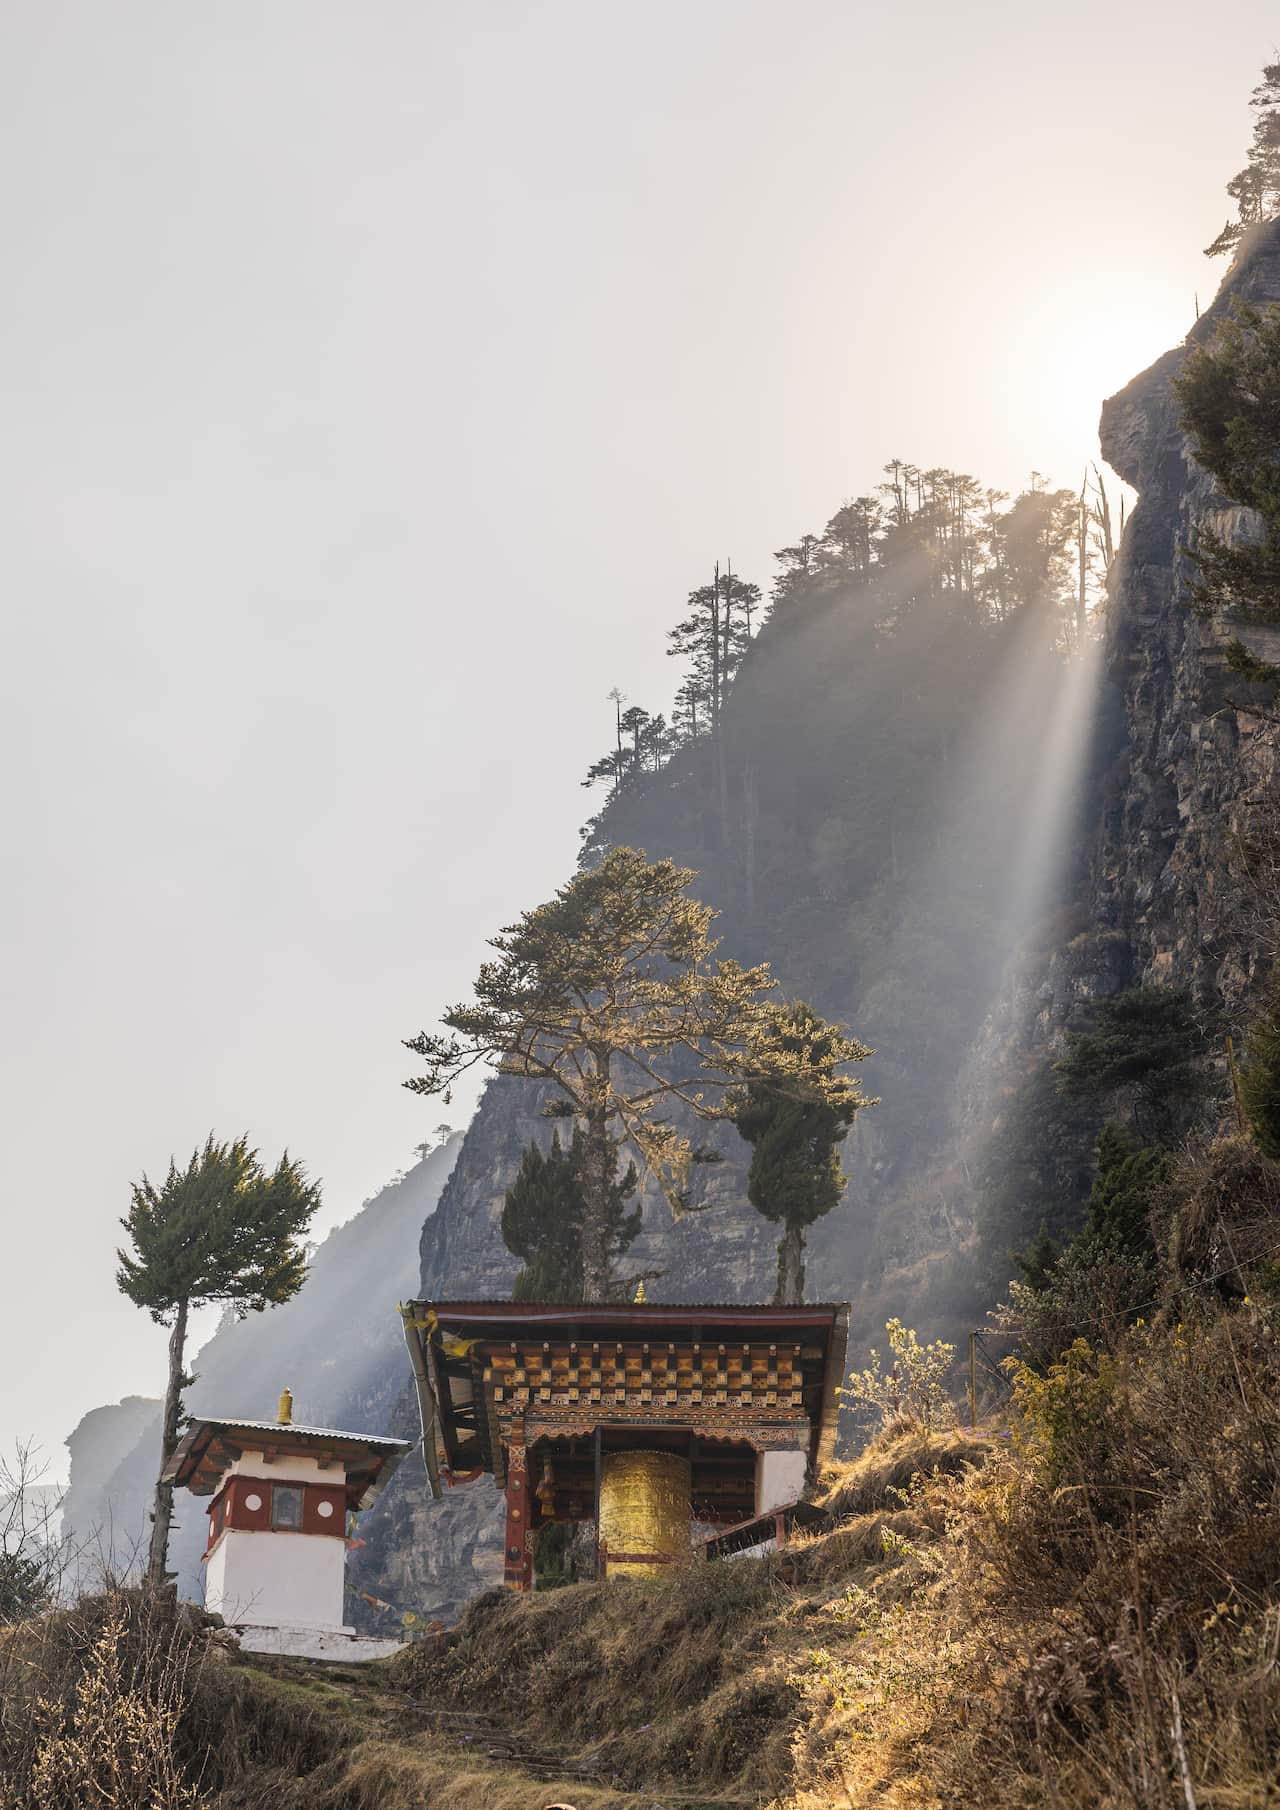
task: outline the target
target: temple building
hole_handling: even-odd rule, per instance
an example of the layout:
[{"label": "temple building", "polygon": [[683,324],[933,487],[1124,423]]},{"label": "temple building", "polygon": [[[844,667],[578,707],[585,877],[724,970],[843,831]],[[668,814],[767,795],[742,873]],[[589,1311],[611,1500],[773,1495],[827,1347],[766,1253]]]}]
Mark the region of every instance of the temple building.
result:
[{"label": "temple building", "polygon": [[411,1445],[403,1440],[293,1424],[291,1392],[285,1390],[276,1422],[235,1419],[194,1419],[164,1471],[165,1479],[211,1500],[205,1566],[205,1605],[238,1631],[244,1649],[315,1658],[370,1659],[393,1652],[400,1642],[360,1637],[343,1619],[348,1515],[371,1505]]},{"label": "temple building", "polygon": [[798,1500],[808,1475],[832,1456],[847,1342],[846,1306],[708,1306],[656,1304],[640,1300],[630,1304],[566,1305],[502,1302],[412,1302],[401,1309],[422,1412],[424,1456],[434,1495],[489,1473],[506,1494],[505,1580],[514,1589],[532,1587],[532,1537],[541,1523],[597,1520],[601,1575],[645,1575],[690,1556],[693,1523],[741,1530],[782,1515]]}]

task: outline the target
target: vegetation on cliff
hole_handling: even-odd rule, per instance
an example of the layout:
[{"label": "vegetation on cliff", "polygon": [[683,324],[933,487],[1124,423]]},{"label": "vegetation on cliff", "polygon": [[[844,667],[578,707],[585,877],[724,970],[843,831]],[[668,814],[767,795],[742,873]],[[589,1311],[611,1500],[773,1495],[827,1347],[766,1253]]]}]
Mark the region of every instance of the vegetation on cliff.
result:
[{"label": "vegetation on cliff", "polygon": [[[893,461],[881,484],[841,507],[824,527],[784,549],[761,626],[731,668],[714,736],[709,712],[658,763],[624,756],[602,812],[587,828],[583,858],[589,866],[613,846],[638,846],[698,870],[697,892],[716,907],[725,948],[745,963],[770,958],[786,994],[808,1000],[824,1018],[853,1025],[874,1052],[863,1072],[881,1103],[848,1141],[849,1206],[839,1205],[810,1229],[808,1263],[824,1291],[854,1299],[855,1325],[868,1335],[892,1312],[953,1336],[988,1305],[1010,1276],[1009,1249],[1026,1243],[1045,1209],[1042,1143],[1029,1143],[1034,1188],[1008,1187],[1008,1221],[976,1252],[974,1231],[987,1155],[958,1150],[957,1122],[978,1079],[973,1048],[1011,958],[1040,907],[1021,880],[1045,824],[1045,725],[1061,714],[1076,651],[1091,643],[1111,541],[1110,507],[1096,477],[1079,491],[1056,490],[1039,477],[1012,501],[966,475]],[[1067,781],[1051,942],[1065,927],[1083,879],[1081,825],[1110,754],[1115,724],[1105,715],[1078,785]],[[1096,1122],[1088,1112],[1066,1111],[1076,1167],[1062,1188],[1061,1227],[1082,1211]],[[730,1150],[743,1195],[751,1153]],[[932,1262],[942,1232],[947,1261]]]},{"label": "vegetation on cliff", "polygon": [[[1229,499],[1254,513],[1253,525],[1236,524],[1226,532],[1210,521],[1200,525],[1193,550],[1199,576],[1192,593],[1197,606],[1209,616],[1227,611],[1240,621],[1273,623],[1280,619],[1280,463],[1275,456],[1280,439],[1280,309],[1238,303],[1216,337],[1191,349],[1173,386],[1200,464],[1216,478]],[[1234,643],[1236,665],[1245,677],[1262,676],[1248,667],[1248,650]]]},{"label": "vegetation on cliff", "polygon": [[[558,1129],[546,1154],[538,1143],[531,1143],[525,1151],[515,1179],[504,1198],[501,1226],[505,1246],[524,1261],[512,1285],[512,1299],[529,1301],[574,1302],[585,1300],[583,1233],[586,1191],[584,1176],[586,1138],[582,1128],[575,1125],[567,1148],[561,1145]],[[640,1232],[640,1208],[626,1206],[636,1190],[637,1173],[633,1162],[620,1177],[617,1145],[610,1144],[606,1152],[605,1201],[605,1256],[611,1285],[624,1290],[635,1279],[618,1275],[616,1265]]]},{"label": "vegetation on cliff", "polygon": [[1236,218],[1227,222],[1204,252],[1212,258],[1234,249],[1251,228],[1275,218],[1280,211],[1280,67],[1280,63],[1264,66],[1261,80],[1252,93],[1250,104],[1254,117],[1254,127],[1246,165],[1227,184],[1227,193],[1236,205]]},{"label": "vegetation on cliff", "polygon": [[[609,780],[607,804],[584,829],[584,856],[624,841],[652,848],[662,843],[625,827],[673,804],[692,819],[679,841],[683,859],[718,854],[714,894],[726,908],[763,906],[772,864],[750,836],[765,800],[756,794],[776,759],[806,816],[811,788],[818,802],[841,790],[848,771],[823,760],[803,771],[813,732],[827,727],[827,706],[842,688],[847,708],[842,731],[863,741],[858,767],[871,763],[859,785],[897,878],[911,843],[916,792],[929,796],[928,761],[954,746],[984,667],[1000,660],[1019,626],[1034,618],[1046,646],[1065,653],[1082,640],[1113,550],[1110,505],[1101,475],[1088,473],[1079,491],[1050,488],[1039,473],[1015,500],[966,474],[892,460],[880,485],[842,505],[820,534],[808,533],[781,552],[768,606],[761,606],[759,589],[716,567],[713,583],[690,592],[688,618],[670,632],[670,652],[686,661],[671,725],[613,692],[614,748],[592,766],[587,783]],[[796,688],[807,678],[814,692],[794,712],[795,747],[770,743],[767,762],[755,753],[750,719],[760,703],[756,682],[770,666],[783,666]],[[824,678],[820,669],[829,636],[811,629],[830,612],[856,658]],[[910,718],[927,697],[937,719],[929,729]],[[934,682],[946,660],[956,692],[949,700]],[[893,768],[897,774],[891,797],[873,798]],[[893,851],[895,812],[903,844]]]},{"label": "vegetation on cliff", "polygon": [[846,1125],[867,1100],[849,1069],[871,1052],[836,1026],[821,1026],[821,1035],[781,1036],[770,996],[776,984],[765,962],[745,966],[720,956],[710,928],[717,914],[689,892],[698,875],[667,860],[650,862],[641,851],[620,846],[490,940],[497,957],[481,966],[473,1000],[454,1007],[443,1018],[448,1034],[423,1033],[408,1043],[426,1071],[407,1084],[415,1093],[447,1095],[459,1077],[478,1063],[544,1086],[543,1117],[573,1118],[582,1137],[569,1181],[576,1190],[573,1230],[585,1301],[611,1299],[622,1224],[616,1178],[622,1151],[636,1151],[677,1215],[689,1209],[689,1166],[719,1155],[694,1145],[674,1115],[680,1108],[694,1123],[732,1120],[740,1087],[756,1083],[778,1098],[825,1102]]}]

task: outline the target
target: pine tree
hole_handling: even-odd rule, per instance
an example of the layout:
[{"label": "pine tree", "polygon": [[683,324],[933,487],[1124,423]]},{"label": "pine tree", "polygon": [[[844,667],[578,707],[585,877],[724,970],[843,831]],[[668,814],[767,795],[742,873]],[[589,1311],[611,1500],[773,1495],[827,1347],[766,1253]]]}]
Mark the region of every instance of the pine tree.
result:
[{"label": "pine tree", "polygon": [[765,963],[750,967],[718,959],[710,928],[716,913],[688,895],[696,874],[669,861],[650,863],[634,848],[612,848],[594,869],[576,875],[557,895],[490,940],[496,956],[481,967],[474,998],[443,1015],[450,1035],[422,1034],[406,1045],[424,1061],[425,1072],[407,1083],[413,1092],[446,1095],[461,1074],[480,1064],[546,1084],[560,1095],[559,1105],[583,1130],[583,1283],[587,1299],[602,1299],[610,1283],[611,1191],[616,1155],[625,1143],[647,1165],[676,1213],[686,1211],[691,1142],[671,1119],[677,1104],[698,1120],[724,1120],[732,1116],[725,1098],[732,1087],[759,1072],[842,1104],[851,1085],[808,1049],[780,1050],[768,1041],[768,995],[775,985]]},{"label": "pine tree", "polygon": [[1014,1259],[1022,1273],[1022,1279],[1026,1286],[1038,1294],[1050,1287],[1055,1266],[1061,1254],[1062,1248],[1049,1232],[1047,1220],[1042,1219],[1035,1234],[1023,1248],[1013,1253]]},{"label": "pine tree", "polygon": [[1237,218],[1228,222],[1205,250],[1206,257],[1218,256],[1234,248],[1250,227],[1275,217],[1280,210],[1280,63],[1264,67],[1262,80],[1254,90],[1249,103],[1255,114],[1253,135],[1246,165],[1227,185],[1227,193],[1236,202]]},{"label": "pine tree", "polygon": [[136,1304],[147,1309],[158,1324],[171,1324],[168,1376],[163,1412],[161,1478],[157,1482],[148,1567],[150,1582],[163,1582],[174,1486],[163,1481],[163,1471],[179,1442],[182,1388],[190,1381],[183,1366],[189,1311],[212,1302],[227,1302],[244,1314],[290,1299],[302,1285],[306,1272],[303,1235],[320,1202],[320,1187],[306,1180],[302,1167],[284,1154],[273,1173],[264,1172],[245,1135],[221,1145],[211,1135],[181,1171],[171,1159],[165,1182],[157,1189],[145,1176],[133,1186],[129,1214],[120,1222],[131,1238],[132,1253],[118,1250],[117,1286]]},{"label": "pine tree", "polygon": [[631,745],[627,752],[627,770],[632,777],[643,770],[644,733],[650,718],[649,713],[637,705],[632,705],[620,716],[620,732],[629,739]]},{"label": "pine tree", "polygon": [[582,1296],[581,1252],[583,1207],[579,1169],[579,1138],[576,1133],[569,1153],[562,1151],[557,1131],[546,1155],[535,1141],[525,1149],[515,1181],[506,1192],[501,1221],[502,1237],[508,1249],[524,1261],[513,1283],[513,1300],[580,1301]]},{"label": "pine tree", "polygon": [[760,589],[734,575],[730,565],[723,574],[717,561],[712,584],[689,593],[690,614],[668,632],[669,655],[686,659],[690,666],[681,696],[691,687],[706,701],[706,724],[712,744],[718,794],[719,839],[726,840],[729,832],[728,765],[721,716],[735,675],[749,643],[751,618],[759,606]]},{"label": "pine tree", "polygon": [[689,614],[668,632],[668,654],[688,661],[689,674],[702,698],[706,698],[709,733],[719,735],[721,711],[748,644],[750,616],[759,608],[760,588],[743,580],[728,570],[723,573],[717,561],[712,582],[688,593]]},{"label": "pine tree", "polygon": [[[563,1149],[556,1131],[546,1155],[535,1142],[525,1150],[517,1177],[505,1197],[501,1226],[506,1247],[524,1260],[513,1286],[513,1300],[566,1302],[584,1302],[583,1239],[584,1211],[583,1174],[586,1146],[582,1130],[576,1127],[568,1150]],[[639,1177],[633,1163],[619,1180],[617,1149],[612,1151],[608,1184],[605,1299],[611,1298],[627,1285],[616,1274],[615,1263],[640,1233],[641,1208],[626,1211],[626,1202],[635,1194]]]},{"label": "pine tree", "polygon": [[1128,1096],[1137,1130],[1146,1138],[1167,1130],[1179,1107],[1197,1095],[1205,1049],[1187,994],[1151,984],[1127,990],[1095,1004],[1093,1025],[1088,1031],[1070,1034],[1065,1055],[1054,1065],[1060,1093],[1068,1100],[1103,1101],[1114,1095]]},{"label": "pine tree", "polygon": [[1088,1203],[1087,1230],[1106,1237],[1122,1249],[1137,1251],[1150,1245],[1151,1212],[1160,1188],[1171,1176],[1174,1160],[1171,1152],[1161,1146],[1143,1144],[1130,1130],[1115,1121],[1107,1121],[1100,1132],[1096,1149],[1097,1172]]},{"label": "pine tree", "polygon": [[625,694],[616,686],[607,694],[608,700],[614,704],[614,743],[610,752],[593,762],[581,784],[587,789],[604,778],[610,781],[610,798],[616,797],[621,789],[627,768],[627,753],[624,742],[624,720],[622,705]]},{"label": "pine tree", "polygon": [[1040,616],[1053,639],[1075,618],[1078,587],[1071,582],[1070,553],[1080,513],[1076,498],[1067,490],[1048,490],[1034,473],[1032,487],[1017,497],[1009,509],[995,518],[991,528],[993,559],[1006,591],[1008,616],[1030,612]]},{"label": "pine tree", "polygon": [[647,718],[642,728],[640,737],[639,758],[641,768],[656,772],[661,768],[672,751],[673,740],[671,727],[662,713]]},{"label": "pine tree", "polygon": [[732,1097],[734,1121],[741,1135],[754,1147],[748,1178],[748,1199],[765,1218],[784,1227],[778,1248],[777,1303],[794,1305],[804,1299],[803,1252],[807,1228],[839,1204],[846,1183],[837,1153],[860,1106],[869,1104],[855,1080],[837,1072],[872,1053],[818,1016],[807,1003],[795,1001],[772,1010],[767,1030],[752,1052],[757,1071]]},{"label": "pine tree", "polygon": [[706,695],[697,676],[691,672],[683,681],[676,695],[674,709],[674,719],[677,738],[682,745],[694,742],[706,730],[709,720],[706,705]]}]

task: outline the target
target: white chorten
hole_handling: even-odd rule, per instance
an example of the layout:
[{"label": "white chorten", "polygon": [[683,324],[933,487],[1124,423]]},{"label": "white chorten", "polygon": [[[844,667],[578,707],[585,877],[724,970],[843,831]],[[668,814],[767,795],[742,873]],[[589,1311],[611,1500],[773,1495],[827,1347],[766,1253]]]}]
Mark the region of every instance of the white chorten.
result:
[{"label": "white chorten", "polygon": [[399,1641],[358,1636],[343,1618],[348,1513],[369,1507],[411,1446],[407,1441],[293,1424],[291,1392],[282,1393],[278,1422],[205,1418],[193,1421],[165,1470],[166,1478],[198,1495],[211,1495],[205,1565],[205,1605],[236,1630],[245,1649],[318,1658],[368,1659],[394,1652]]}]

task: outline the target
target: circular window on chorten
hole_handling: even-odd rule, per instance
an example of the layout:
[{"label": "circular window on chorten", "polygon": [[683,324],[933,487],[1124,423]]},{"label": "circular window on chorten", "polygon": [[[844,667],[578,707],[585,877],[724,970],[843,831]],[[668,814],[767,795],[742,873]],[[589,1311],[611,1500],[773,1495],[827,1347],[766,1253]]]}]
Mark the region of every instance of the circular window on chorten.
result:
[{"label": "circular window on chorten", "polygon": [[317,1514],[321,1517],[326,1519],[332,1516],[334,1512],[333,1502],[326,1500],[322,1500],[317,1505]]},{"label": "circular window on chorten", "polygon": [[251,1493],[245,1496],[245,1507],[251,1511],[256,1511],[262,1507],[262,1497],[255,1493]]}]

